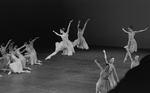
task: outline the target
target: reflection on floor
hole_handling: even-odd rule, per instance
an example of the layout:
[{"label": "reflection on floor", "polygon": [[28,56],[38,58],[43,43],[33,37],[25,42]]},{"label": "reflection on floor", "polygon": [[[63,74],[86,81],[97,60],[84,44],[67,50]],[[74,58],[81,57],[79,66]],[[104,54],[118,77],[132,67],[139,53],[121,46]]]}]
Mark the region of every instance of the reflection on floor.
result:
[{"label": "reflection on floor", "polygon": [[[29,74],[15,74],[7,75],[7,73],[0,73],[4,76],[0,79],[0,93],[95,93],[95,85],[97,81],[99,78],[99,73],[100,71],[96,64],[92,61],[97,58],[98,62],[100,62],[103,67],[105,63],[105,62],[102,50],[105,49],[109,58],[111,56],[115,58],[115,64],[118,75],[120,79],[121,79],[130,68],[130,60],[128,59],[126,63],[122,63],[126,52],[123,48],[92,48],[89,50],[82,50],[76,49],[76,53],[72,56],[64,56],[59,53],[51,58],[50,60],[44,60],[49,54],[53,52],[53,50],[37,50],[38,54],[38,58],[43,61],[43,65],[37,65],[29,66],[32,68],[32,72]],[[141,58],[149,53],[147,50],[140,50],[139,48],[138,53],[140,57]]]}]

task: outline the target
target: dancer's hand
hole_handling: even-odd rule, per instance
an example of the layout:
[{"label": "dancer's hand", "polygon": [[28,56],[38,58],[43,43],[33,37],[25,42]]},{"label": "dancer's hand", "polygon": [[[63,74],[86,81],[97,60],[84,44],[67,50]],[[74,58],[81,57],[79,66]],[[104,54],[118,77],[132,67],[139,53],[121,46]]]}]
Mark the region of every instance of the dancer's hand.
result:
[{"label": "dancer's hand", "polygon": [[103,50],[104,53],[107,53],[105,52],[107,51]]}]

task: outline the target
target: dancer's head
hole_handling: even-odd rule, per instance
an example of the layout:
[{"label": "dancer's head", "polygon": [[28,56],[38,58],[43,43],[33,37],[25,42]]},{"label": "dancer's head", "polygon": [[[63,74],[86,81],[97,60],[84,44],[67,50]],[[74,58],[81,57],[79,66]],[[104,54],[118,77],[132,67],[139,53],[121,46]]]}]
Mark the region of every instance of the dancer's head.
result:
[{"label": "dancer's head", "polygon": [[65,28],[61,28],[63,29],[60,29],[60,32],[61,34],[66,33],[64,32]]},{"label": "dancer's head", "polygon": [[131,24],[128,28],[128,30],[132,32],[133,30],[133,26]]},{"label": "dancer's head", "polygon": [[106,64],[104,70],[107,71],[108,71],[110,67],[109,64]]},{"label": "dancer's head", "polygon": [[139,60],[139,55],[137,53],[134,58],[135,60]]},{"label": "dancer's head", "polygon": [[113,64],[115,60],[112,56],[109,61],[109,63],[112,63]]}]

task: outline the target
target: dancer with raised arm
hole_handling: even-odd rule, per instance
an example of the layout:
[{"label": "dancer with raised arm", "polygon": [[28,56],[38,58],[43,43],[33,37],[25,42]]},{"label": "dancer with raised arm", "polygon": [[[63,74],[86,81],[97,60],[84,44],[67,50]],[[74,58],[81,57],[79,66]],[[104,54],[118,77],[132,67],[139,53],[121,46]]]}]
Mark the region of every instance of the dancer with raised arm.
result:
[{"label": "dancer with raised arm", "polygon": [[123,27],[122,29],[124,32],[128,34],[128,44],[124,47],[127,51],[126,55],[124,59],[124,63],[126,61],[128,56],[130,57],[131,61],[133,60],[131,56],[131,53],[136,52],[137,52],[137,43],[134,37],[136,33],[142,32],[147,30],[148,28],[148,27],[142,30],[134,31],[133,32],[133,28],[131,25],[129,28],[128,26],[128,31],[126,31]]},{"label": "dancer with raised arm", "polygon": [[72,43],[68,38],[69,34],[68,36],[70,26],[73,20],[72,19],[69,23],[68,27],[66,32],[64,32],[64,29],[60,29],[60,33],[62,34],[58,34],[57,32],[53,31],[54,33],[62,38],[62,41],[60,42],[56,42],[55,45],[55,51],[51,54],[45,58],[45,60],[49,59],[53,56],[57,54],[59,51],[63,51],[63,54],[70,56],[74,53],[75,53],[74,48]]},{"label": "dancer with raised arm", "polygon": [[139,55],[136,54],[133,61],[131,63],[130,67],[131,69],[139,65],[140,64],[139,61]]},{"label": "dancer with raised arm", "polygon": [[97,60],[94,60],[94,61],[100,69],[101,70],[100,73],[100,77],[96,84],[96,93],[107,93],[110,89],[110,82],[108,78],[109,77],[111,72],[109,70],[110,67],[107,63],[104,69],[100,64],[100,63],[97,62]]},{"label": "dancer with raised arm", "polygon": [[40,66],[42,61],[38,60],[37,57],[37,53],[34,47],[34,44],[35,40],[39,38],[40,37],[37,37],[31,41],[29,41],[29,45],[30,49],[33,53],[33,55],[35,63],[39,64]]},{"label": "dancer with raised arm", "polygon": [[[26,66],[27,62],[26,59],[21,53],[20,49],[24,48],[25,46],[26,48],[25,44],[19,48],[14,49],[17,55],[19,60],[20,60],[22,64],[22,68],[25,69],[30,70],[32,69]],[[14,46],[14,48],[15,48],[15,47]]]},{"label": "dancer with raised arm", "polygon": [[10,69],[9,73],[7,74],[11,74],[12,72],[17,73],[31,73],[31,71],[25,70],[24,71],[20,60],[16,57],[15,52],[14,50],[10,50],[10,54],[11,60],[12,61],[14,62],[8,64]]},{"label": "dancer with raised arm", "polygon": [[113,73],[111,73],[109,78],[110,80],[111,89],[115,87],[119,81],[119,79],[115,68],[114,64],[113,64],[115,59],[114,58],[110,58],[109,62],[107,58],[106,51],[104,49],[103,51],[106,64],[107,64],[111,67],[110,68],[109,70]]},{"label": "dancer with raised arm", "polygon": [[89,49],[89,47],[84,37],[83,36],[85,29],[87,24],[90,19],[87,19],[85,23],[83,28],[81,29],[79,28],[80,24],[80,20],[79,19],[77,27],[78,30],[77,35],[78,37],[73,43],[74,48],[76,46],[79,48],[83,49],[87,49],[85,50]]}]

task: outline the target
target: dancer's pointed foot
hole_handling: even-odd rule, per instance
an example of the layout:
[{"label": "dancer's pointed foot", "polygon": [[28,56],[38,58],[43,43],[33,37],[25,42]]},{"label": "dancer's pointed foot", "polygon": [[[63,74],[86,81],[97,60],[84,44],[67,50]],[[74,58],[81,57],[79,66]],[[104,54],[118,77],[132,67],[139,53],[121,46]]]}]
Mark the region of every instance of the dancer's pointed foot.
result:
[{"label": "dancer's pointed foot", "polygon": [[44,59],[47,60],[51,58],[50,56],[49,56]]},{"label": "dancer's pointed foot", "polygon": [[123,62],[124,63],[125,63],[127,59],[125,58]]}]

